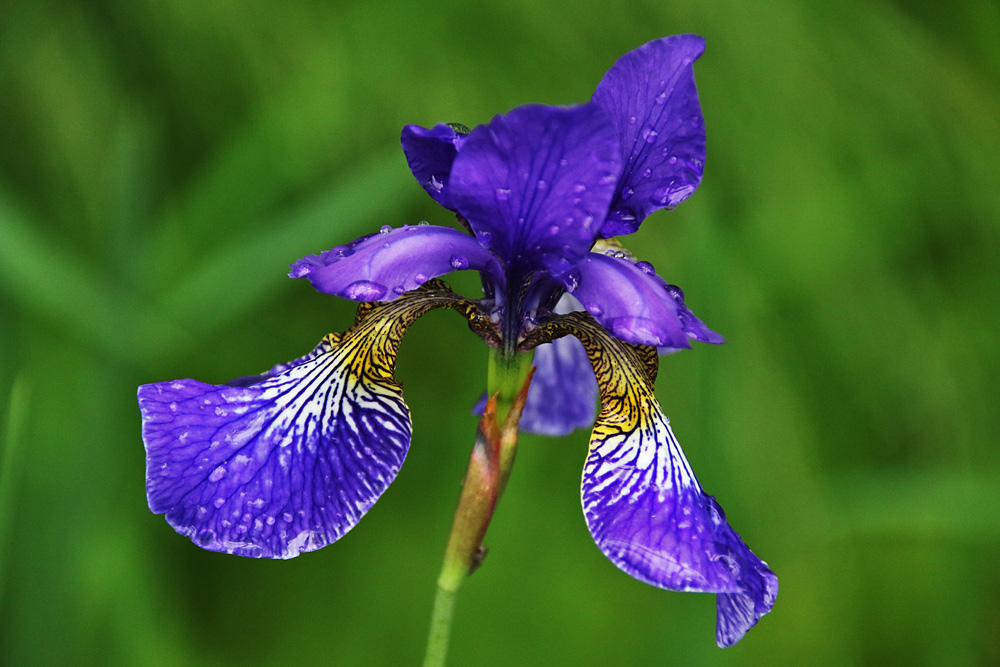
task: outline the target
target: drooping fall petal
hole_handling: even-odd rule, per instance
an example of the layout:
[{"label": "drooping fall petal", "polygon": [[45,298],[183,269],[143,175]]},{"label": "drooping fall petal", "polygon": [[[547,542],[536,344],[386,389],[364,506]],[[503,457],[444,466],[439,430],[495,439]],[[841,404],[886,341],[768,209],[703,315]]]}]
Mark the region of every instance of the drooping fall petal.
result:
[{"label": "drooping fall petal", "polygon": [[472,306],[448,290],[434,284],[391,303],[368,309],[362,320],[344,335],[328,335],[312,353],[255,378],[241,378],[232,385],[213,385],[187,379],[140,386],[138,394],[147,459],[147,494],[151,511],[165,514],[168,523],[206,549],[253,557],[290,558],[338,540],[358,522],[394,479],[408,450],[411,430],[409,413],[393,375],[396,351],[404,331],[419,315],[444,306],[466,311]]}]

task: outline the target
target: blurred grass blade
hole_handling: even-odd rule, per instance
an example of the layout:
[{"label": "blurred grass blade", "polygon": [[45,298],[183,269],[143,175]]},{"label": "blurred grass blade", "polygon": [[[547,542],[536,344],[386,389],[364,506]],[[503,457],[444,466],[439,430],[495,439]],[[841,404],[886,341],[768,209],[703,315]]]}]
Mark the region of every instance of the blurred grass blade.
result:
[{"label": "blurred grass blade", "polygon": [[881,472],[875,475],[841,477],[833,487],[835,506],[842,508],[843,529],[854,534],[893,533],[924,536],[936,539],[950,537],[981,541],[1000,542],[1000,480],[994,475],[957,471],[936,471],[901,473]]},{"label": "blurred grass blade", "polygon": [[382,224],[412,222],[399,219],[404,202],[419,192],[404,164],[399,150],[395,149],[376,156],[351,173],[334,188],[301,205],[294,211],[280,215],[263,225],[247,225],[263,230],[235,238],[212,254],[182,280],[163,293],[157,304],[168,316],[201,335],[224,326],[288,286],[286,276],[289,264],[307,254],[316,253],[350,241],[363,234],[376,232]]},{"label": "blurred grass blade", "polygon": [[187,334],[155,311],[141,304],[127,303],[106,287],[108,280],[86,259],[39,230],[43,227],[16,208],[7,195],[0,190],[0,290],[27,312],[49,319],[59,327],[115,356],[123,357],[132,363],[144,367],[159,354],[158,340],[188,341]]},{"label": "blurred grass blade", "polygon": [[30,385],[23,375],[19,375],[14,381],[10,390],[3,444],[0,454],[0,617],[3,613],[3,601],[8,575],[7,564],[11,550],[11,536],[22,466],[22,445],[30,398]]}]

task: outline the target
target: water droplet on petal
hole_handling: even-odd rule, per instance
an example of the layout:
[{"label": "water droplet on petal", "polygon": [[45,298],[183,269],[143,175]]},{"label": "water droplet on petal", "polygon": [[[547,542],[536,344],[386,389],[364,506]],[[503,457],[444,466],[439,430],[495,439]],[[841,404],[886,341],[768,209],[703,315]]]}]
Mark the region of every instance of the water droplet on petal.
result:
[{"label": "water droplet on petal", "polygon": [[443,181],[438,179],[437,175],[432,175],[427,183],[428,187],[436,192],[443,190],[444,185]]},{"label": "water droplet on petal", "polygon": [[429,226],[429,222],[425,220],[421,220],[423,221],[418,222],[418,226]]},{"label": "water droplet on petal", "polygon": [[598,317],[602,316],[604,312],[602,307],[597,303],[586,303],[586,308],[594,317]]},{"label": "water droplet on petal", "polygon": [[655,104],[664,104],[669,99],[669,95],[665,90],[655,97]]},{"label": "water droplet on petal", "polygon": [[468,259],[463,256],[459,255],[452,255],[449,261],[449,263],[453,269],[458,270],[463,270],[469,268],[469,263]]},{"label": "water droplet on petal", "polygon": [[673,156],[669,157],[668,162],[669,164],[673,165],[677,163],[677,158],[676,156]]},{"label": "water droplet on petal", "polygon": [[655,143],[658,136],[658,132],[651,128],[646,128],[643,132],[643,137],[646,143],[651,144]]},{"label": "water droplet on petal", "polygon": [[223,466],[219,466],[212,471],[208,478],[208,482],[217,482],[223,478],[226,474],[226,470]]},{"label": "water droplet on petal", "polygon": [[637,122],[637,118],[634,116],[630,116],[628,119],[629,124],[634,124]]},{"label": "water droplet on petal", "polygon": [[370,301],[380,299],[386,292],[386,287],[377,283],[365,280],[360,280],[352,283],[345,289],[344,294],[348,299],[359,301]]},{"label": "water droplet on petal", "polygon": [[648,168],[643,171],[643,176],[644,178],[648,178],[652,175],[652,170]]},{"label": "water droplet on petal", "polygon": [[217,497],[213,503],[214,507],[219,508],[220,508],[225,504],[226,500],[226,499],[222,497]]},{"label": "water droplet on petal", "polygon": [[407,290],[405,286],[403,285],[398,285],[393,288],[393,292],[400,295],[406,292]]},{"label": "water droplet on petal", "polygon": [[660,205],[664,205],[668,202],[669,190],[667,187],[660,187],[653,191],[650,201],[655,204]]},{"label": "water droplet on petal", "polygon": [[282,514],[282,518],[285,522],[290,523],[293,519],[293,515],[290,513],[286,512]]},{"label": "water droplet on petal", "polygon": [[549,227],[549,234],[553,236],[558,235],[560,231],[560,227],[554,224]]},{"label": "water droplet on petal", "polygon": [[655,274],[655,270],[652,264],[646,261],[640,261],[635,264],[636,267],[644,273],[651,275]]},{"label": "water droplet on petal", "polygon": [[380,228],[379,233],[382,234],[387,234],[392,230],[391,226],[387,225],[384,225]]},{"label": "water droplet on petal", "polygon": [[428,276],[422,273],[418,273],[413,276],[414,281],[419,285],[423,284],[428,280]]},{"label": "water droplet on petal", "polygon": [[622,197],[623,199],[627,199],[633,195],[634,193],[634,189],[630,187],[626,187],[622,192]]},{"label": "water droplet on petal", "polygon": [[587,190],[587,186],[584,182],[579,182],[573,185],[573,193],[582,193]]},{"label": "water droplet on petal", "polygon": [[509,199],[511,194],[511,190],[504,188],[496,188],[496,195],[497,199],[501,201],[505,201]]},{"label": "water droplet on petal", "polygon": [[543,180],[539,180],[537,183],[537,189],[540,190],[545,190],[549,187],[547,182]]}]

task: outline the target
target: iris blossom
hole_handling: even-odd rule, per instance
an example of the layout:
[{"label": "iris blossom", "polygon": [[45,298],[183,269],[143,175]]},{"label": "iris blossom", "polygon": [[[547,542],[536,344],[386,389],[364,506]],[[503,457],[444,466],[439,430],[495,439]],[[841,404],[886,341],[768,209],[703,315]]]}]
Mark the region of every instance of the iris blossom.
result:
[{"label": "iris blossom", "polygon": [[[700,36],[682,35],[657,40],[623,56],[604,77],[589,103],[569,107],[521,106],[469,131],[460,126],[406,127],[401,138],[408,164],[421,186],[440,204],[455,213],[463,229],[425,224],[390,228],[292,264],[290,276],[307,278],[317,290],[361,303],[354,326],[343,334],[329,334],[309,355],[261,374],[217,386],[186,379],[140,386],[139,395],[148,460],[147,487],[150,508],[203,548],[252,557],[289,558],[336,541],[355,525],[397,475],[410,443],[411,418],[393,374],[398,341],[414,319],[438,307],[459,311],[503,366],[533,356],[536,369],[522,419],[522,428],[555,435],[595,423],[583,472],[582,499],[585,520],[598,547],[617,567],[643,582],[673,590],[717,593],[717,644],[730,646],[773,607],[778,579],[729,525],[719,504],[700,487],[653,393],[658,354],[690,347],[690,341],[721,342],[685,305],[683,294],[611,238],[633,233],[653,210],[675,207],[697,188],[703,173],[706,136],[692,69],[704,46]],[[438,277],[459,269],[480,273],[483,298],[469,299],[452,292]],[[594,422],[595,395],[599,390],[601,409]]]}]

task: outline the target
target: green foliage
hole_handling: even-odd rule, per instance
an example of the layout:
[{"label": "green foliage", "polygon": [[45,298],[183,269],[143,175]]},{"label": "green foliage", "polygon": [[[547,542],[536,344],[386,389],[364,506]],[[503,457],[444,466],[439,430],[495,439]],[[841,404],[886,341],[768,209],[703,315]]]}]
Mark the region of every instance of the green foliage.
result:
[{"label": "green foliage", "polygon": [[136,385],[184,376],[219,382],[302,355],[328,331],[347,328],[353,308],[284,277],[289,262],[391,224],[449,220],[411,180],[397,143],[402,124],[459,121],[471,126],[518,104],[582,102],[616,57],[654,37],[680,32],[705,34],[709,48],[696,69],[709,133],[709,167],[701,190],[675,212],[655,214],[628,244],[686,291],[693,309],[730,341],[663,359],[658,393],[704,486],[718,497],[736,528],[782,579],[776,609],[734,649],[714,647],[714,598],[661,592],[631,580],[603,558],[588,537],[577,497],[587,434],[560,439],[523,438],[516,466],[486,541],[493,551],[459,599],[451,656],[458,665],[857,665],[1000,664],[1000,577],[991,556],[1000,546],[1000,343],[1000,87],[1000,12],[987,0],[959,4],[813,1],[664,3],[648,0],[611,10],[606,2],[229,3],[24,0],[5,8],[0,26],[0,561],[0,665],[415,664],[422,654],[435,582],[476,423],[468,411],[486,383],[485,349],[452,315],[435,313],[416,324],[401,348],[399,371],[416,424],[412,452],[399,478],[363,522],[338,544],[288,562],[262,562],[202,552],[146,510]]}]

